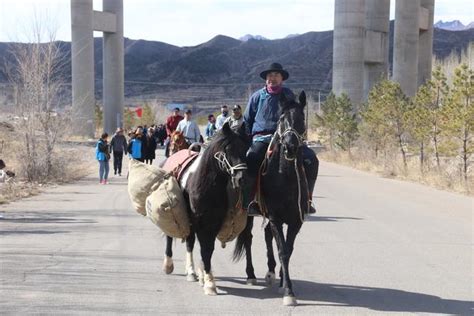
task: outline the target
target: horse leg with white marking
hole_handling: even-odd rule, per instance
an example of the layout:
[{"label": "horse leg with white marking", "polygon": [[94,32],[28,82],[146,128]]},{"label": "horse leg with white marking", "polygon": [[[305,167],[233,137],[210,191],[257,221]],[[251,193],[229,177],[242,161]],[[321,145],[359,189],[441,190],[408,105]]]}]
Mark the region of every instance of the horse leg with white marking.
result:
[{"label": "horse leg with white marking", "polygon": [[166,236],[166,245],[165,256],[162,269],[166,274],[170,274],[173,272],[174,268],[174,266],[172,258],[172,246],[173,238],[168,236]]},{"label": "horse leg with white marking", "polygon": [[276,262],[274,256],[273,245],[272,240],[273,242],[273,236],[270,225],[267,225],[264,230],[265,236],[265,240],[267,251],[267,261],[268,271],[266,275],[265,276],[265,282],[267,286],[272,286],[275,282],[276,278],[275,273]]},{"label": "horse leg with white marking", "polygon": [[193,257],[193,250],[195,242],[195,234],[193,230],[191,228],[191,232],[190,234],[186,240],[186,264],[185,269],[186,277],[187,281],[193,282],[197,281],[197,275],[195,271],[195,267]]},{"label": "horse leg with white marking", "polygon": [[203,272],[202,278],[204,293],[207,295],[217,295],[216,285],[215,282],[214,277],[211,271],[211,260],[214,249],[214,247],[216,236],[212,238],[208,232],[199,231],[198,238],[200,243],[201,249],[201,255],[203,266],[204,271]]},{"label": "horse leg with white marking", "polygon": [[282,287],[284,296],[283,300],[283,304],[287,306],[292,306],[297,305],[297,301],[294,293],[292,287],[292,285],[289,274],[289,260],[292,252],[295,239],[298,232],[301,226],[296,228],[290,225],[288,228],[287,238],[286,242],[283,231],[282,223],[277,223],[274,221],[270,220],[271,229],[277,244],[282,271]]}]

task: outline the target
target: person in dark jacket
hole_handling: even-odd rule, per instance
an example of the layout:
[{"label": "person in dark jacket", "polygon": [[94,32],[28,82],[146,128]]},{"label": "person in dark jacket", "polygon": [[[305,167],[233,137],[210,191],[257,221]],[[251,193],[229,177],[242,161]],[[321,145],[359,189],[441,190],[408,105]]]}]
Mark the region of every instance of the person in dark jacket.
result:
[{"label": "person in dark jacket", "polygon": [[166,128],[164,124],[161,124],[157,126],[155,130],[155,139],[160,146],[163,146],[167,136]]},{"label": "person in dark jacket", "polygon": [[217,129],[216,126],[216,120],[214,115],[213,114],[209,114],[208,117],[208,123],[206,127],[205,133],[206,137],[206,141],[210,141],[210,140],[214,135],[215,134]]},{"label": "person in dark jacket", "polygon": [[107,140],[109,135],[106,133],[102,133],[101,138],[97,141],[96,148],[96,158],[99,163],[99,172],[100,184],[107,184],[108,182],[109,167],[110,153],[109,145]]},{"label": "person in dark jacket", "polygon": [[154,135],[154,130],[150,128],[147,133],[146,137],[144,137],[143,151],[144,155],[144,163],[152,165],[153,161],[156,158],[155,153],[157,145],[156,141],[153,135]]},{"label": "person in dark jacket", "polygon": [[[282,65],[277,63],[272,63],[268,69],[260,73],[260,77],[266,81],[265,86],[254,93],[250,98],[244,114],[244,121],[247,134],[252,140],[252,144],[247,153],[248,179],[244,195],[244,208],[248,208],[248,214],[251,216],[260,215],[260,207],[254,198],[255,192],[255,182],[260,167],[263,161],[269,144],[273,134],[276,130],[280,115],[279,99],[283,93],[287,99],[294,99],[296,95],[288,88],[283,86],[283,82],[289,77],[289,73],[283,69]],[[318,172],[319,162],[314,152],[305,145],[302,146],[305,170],[311,199],[315,184]],[[315,209],[312,205],[309,213],[315,213]]]},{"label": "person in dark jacket", "polygon": [[114,136],[112,138],[110,144],[111,153],[113,153],[114,175],[118,175],[121,176],[122,170],[122,166],[123,156],[124,152],[127,152],[127,148],[128,146],[126,138],[123,134],[123,129],[119,127],[116,132]]}]

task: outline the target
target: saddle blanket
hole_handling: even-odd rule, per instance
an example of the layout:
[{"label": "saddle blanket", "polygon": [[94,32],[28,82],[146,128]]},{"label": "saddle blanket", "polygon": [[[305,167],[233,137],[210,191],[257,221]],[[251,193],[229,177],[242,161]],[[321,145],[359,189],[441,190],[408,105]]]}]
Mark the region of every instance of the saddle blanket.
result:
[{"label": "saddle blanket", "polygon": [[194,160],[198,155],[198,153],[187,149],[183,149],[172,155],[166,160],[162,168],[167,172],[171,172],[176,179],[180,180],[183,174],[186,169]]}]

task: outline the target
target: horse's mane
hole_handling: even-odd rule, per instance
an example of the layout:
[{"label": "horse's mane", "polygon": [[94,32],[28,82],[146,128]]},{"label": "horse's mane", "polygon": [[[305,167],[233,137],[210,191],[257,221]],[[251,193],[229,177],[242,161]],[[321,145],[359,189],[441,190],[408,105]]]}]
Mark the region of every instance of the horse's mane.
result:
[{"label": "horse's mane", "polygon": [[219,151],[223,151],[225,147],[235,139],[235,137],[240,137],[231,132],[228,136],[221,130],[215,135],[209,145],[202,154],[201,161],[200,165],[196,171],[195,175],[193,177],[195,181],[193,181],[193,191],[200,192],[207,192],[214,184],[219,172],[217,161],[213,156]]},{"label": "horse's mane", "polygon": [[[300,106],[299,105],[295,100],[291,100],[286,102],[285,102],[280,105],[281,114],[283,114],[291,110],[292,109],[296,109]],[[302,111],[304,115],[304,111],[302,109]]]}]

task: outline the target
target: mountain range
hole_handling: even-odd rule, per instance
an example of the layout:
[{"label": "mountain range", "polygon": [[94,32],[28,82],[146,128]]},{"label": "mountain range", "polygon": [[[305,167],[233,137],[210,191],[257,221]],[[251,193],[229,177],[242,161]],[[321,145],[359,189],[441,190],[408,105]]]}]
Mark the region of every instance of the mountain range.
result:
[{"label": "mountain range", "polygon": [[448,30],[453,31],[460,31],[464,30],[473,29],[474,27],[474,22],[469,23],[468,25],[464,25],[463,23],[458,20],[456,20],[444,22],[440,19],[438,22],[434,24],[434,27],[440,29]]},{"label": "mountain range", "polygon": [[[193,47],[178,47],[163,42],[125,39],[124,43],[125,61],[125,94],[128,99],[137,98],[146,95],[159,99],[163,102],[183,102],[197,104],[216,104],[226,98],[244,100],[250,91],[261,86],[260,72],[271,63],[277,61],[283,64],[290,74],[287,84],[298,90],[303,88],[314,97],[319,89],[325,93],[331,90],[332,68],[333,31],[310,32],[281,39],[271,40],[256,39],[251,37],[244,41],[221,35],[216,36],[207,42]],[[474,41],[474,29],[459,31],[451,31],[435,28],[433,54],[438,58],[445,58],[453,51],[459,53]],[[95,38],[96,95],[99,100],[102,92],[102,38]],[[1,60],[8,59],[8,43],[0,43],[0,83],[5,83],[7,79],[3,69]],[[57,42],[66,56],[70,56],[70,42]],[[70,62],[64,67],[63,76],[70,82]],[[391,24],[390,49],[392,52],[393,38],[393,22]]]}]

